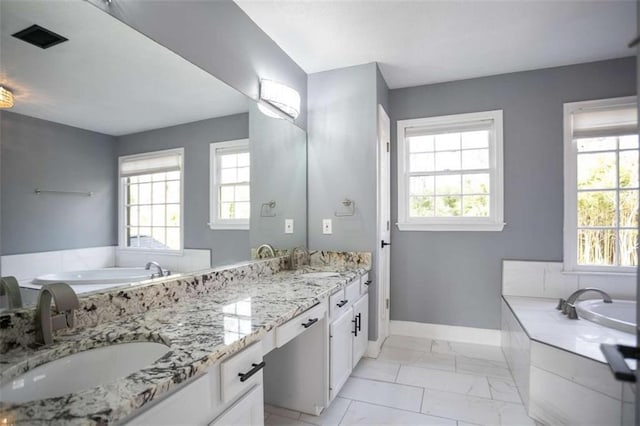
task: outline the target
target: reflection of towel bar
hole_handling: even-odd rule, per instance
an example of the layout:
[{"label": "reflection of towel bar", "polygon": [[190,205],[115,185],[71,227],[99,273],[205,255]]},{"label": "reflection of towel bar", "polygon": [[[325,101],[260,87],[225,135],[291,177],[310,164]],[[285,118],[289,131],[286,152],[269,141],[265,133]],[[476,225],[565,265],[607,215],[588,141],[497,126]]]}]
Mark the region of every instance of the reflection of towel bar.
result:
[{"label": "reflection of towel bar", "polygon": [[273,201],[265,202],[267,203],[262,203],[261,208],[260,216],[263,217],[274,217],[276,216],[275,212],[271,214],[265,214],[265,209],[269,210],[267,211],[272,211],[276,206],[276,202],[272,200]]},{"label": "reflection of towel bar", "polygon": [[338,217],[355,216],[355,201],[346,198],[342,201],[342,205],[346,207],[350,207],[350,210],[347,212],[334,212],[334,216]]},{"label": "reflection of towel bar", "polygon": [[34,191],[35,194],[38,195],[45,193],[56,194],[78,195],[89,197],[91,197],[95,194],[93,192],[71,191],[46,190],[42,190],[37,188]]}]

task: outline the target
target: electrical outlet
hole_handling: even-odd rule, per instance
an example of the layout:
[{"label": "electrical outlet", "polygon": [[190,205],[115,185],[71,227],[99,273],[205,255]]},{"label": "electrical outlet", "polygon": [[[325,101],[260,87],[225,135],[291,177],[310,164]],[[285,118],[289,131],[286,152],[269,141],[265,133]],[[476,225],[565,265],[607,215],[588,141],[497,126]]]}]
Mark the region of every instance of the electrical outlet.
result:
[{"label": "electrical outlet", "polygon": [[323,234],[332,234],[332,220],[330,219],[323,219],[322,222],[322,226]]},{"label": "electrical outlet", "polygon": [[294,224],[294,219],[285,219],[285,234],[293,234]]}]

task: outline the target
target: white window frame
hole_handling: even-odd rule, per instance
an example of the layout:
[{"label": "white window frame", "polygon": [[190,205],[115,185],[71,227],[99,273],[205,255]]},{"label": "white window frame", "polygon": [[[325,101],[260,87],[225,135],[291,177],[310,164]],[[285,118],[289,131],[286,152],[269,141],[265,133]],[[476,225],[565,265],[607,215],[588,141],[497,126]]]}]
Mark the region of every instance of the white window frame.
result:
[{"label": "white window frame", "polygon": [[[398,195],[397,201],[398,211],[398,229],[402,231],[502,231],[505,225],[504,221],[503,158],[503,110],[498,110],[405,120],[398,120],[397,125],[397,144],[398,148],[397,163]],[[491,120],[493,123],[489,139],[490,209],[490,216],[485,218],[471,217],[447,217],[409,218],[409,195],[407,154],[408,140],[405,136],[407,129],[414,127],[431,127],[435,129],[445,127],[453,129],[459,125],[462,132],[465,126],[474,122]]]},{"label": "white window frame", "polygon": [[219,174],[216,150],[221,149],[236,149],[240,150],[245,148],[249,152],[249,139],[239,139],[221,142],[215,142],[210,144],[210,212],[209,216],[210,220],[208,226],[213,230],[249,230],[250,226],[250,219],[218,219],[218,204]]},{"label": "white window frame", "polygon": [[579,110],[601,109],[629,104],[637,105],[637,96],[624,97],[566,103],[564,105],[564,199],[563,266],[564,272],[570,273],[628,275],[635,275],[638,269],[634,266],[579,265],[577,256],[577,145],[573,139],[571,115]]},{"label": "white window frame", "polygon": [[[118,158],[118,235],[118,250],[125,252],[127,251],[139,253],[160,253],[167,254],[182,255],[184,250],[184,166],[185,162],[184,153],[184,148],[176,148],[123,156]],[[120,176],[121,164],[128,159],[140,159],[151,158],[161,156],[167,154],[179,154],[181,159],[180,176],[180,249],[157,249],[127,246],[126,227],[125,221],[126,209],[126,188],[125,179]]]}]

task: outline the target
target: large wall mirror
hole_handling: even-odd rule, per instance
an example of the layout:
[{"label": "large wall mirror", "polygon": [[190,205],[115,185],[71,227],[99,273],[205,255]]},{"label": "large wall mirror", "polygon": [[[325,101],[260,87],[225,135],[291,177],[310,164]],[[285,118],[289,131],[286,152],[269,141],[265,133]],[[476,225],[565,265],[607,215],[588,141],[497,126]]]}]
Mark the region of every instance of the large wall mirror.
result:
[{"label": "large wall mirror", "polygon": [[[15,276],[26,293],[25,304],[32,302],[41,282],[71,280],[77,292],[102,291],[115,285],[149,279],[158,267],[144,268],[148,262],[157,261],[166,272],[184,273],[251,259],[253,249],[266,242],[281,250],[306,245],[306,133],[290,121],[264,116],[251,100],[199,68],[86,1],[74,0],[65,2],[1,0],[0,84],[14,93],[14,107],[0,110],[1,132],[1,214],[0,243],[2,276]],[[96,270],[114,267],[105,275]]]}]

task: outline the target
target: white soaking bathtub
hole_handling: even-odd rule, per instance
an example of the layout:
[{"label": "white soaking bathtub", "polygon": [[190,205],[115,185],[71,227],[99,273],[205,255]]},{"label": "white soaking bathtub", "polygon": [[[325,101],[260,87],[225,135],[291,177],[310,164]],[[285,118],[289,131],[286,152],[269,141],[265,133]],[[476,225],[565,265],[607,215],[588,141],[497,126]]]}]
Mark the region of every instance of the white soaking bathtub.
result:
[{"label": "white soaking bathtub", "polygon": [[61,272],[42,275],[33,279],[30,284],[20,284],[24,287],[38,289],[43,285],[58,282],[64,282],[70,285],[76,293],[86,293],[92,291],[101,290],[133,283],[151,279],[151,275],[156,270],[147,270],[141,267],[131,268],[117,268],[106,268],[87,270]]},{"label": "white soaking bathtub", "polygon": [[605,303],[599,299],[597,300],[587,300],[576,303],[576,311],[579,317],[610,328],[629,333],[636,334],[636,314],[637,306],[635,301],[621,300],[615,300],[611,303]]}]

